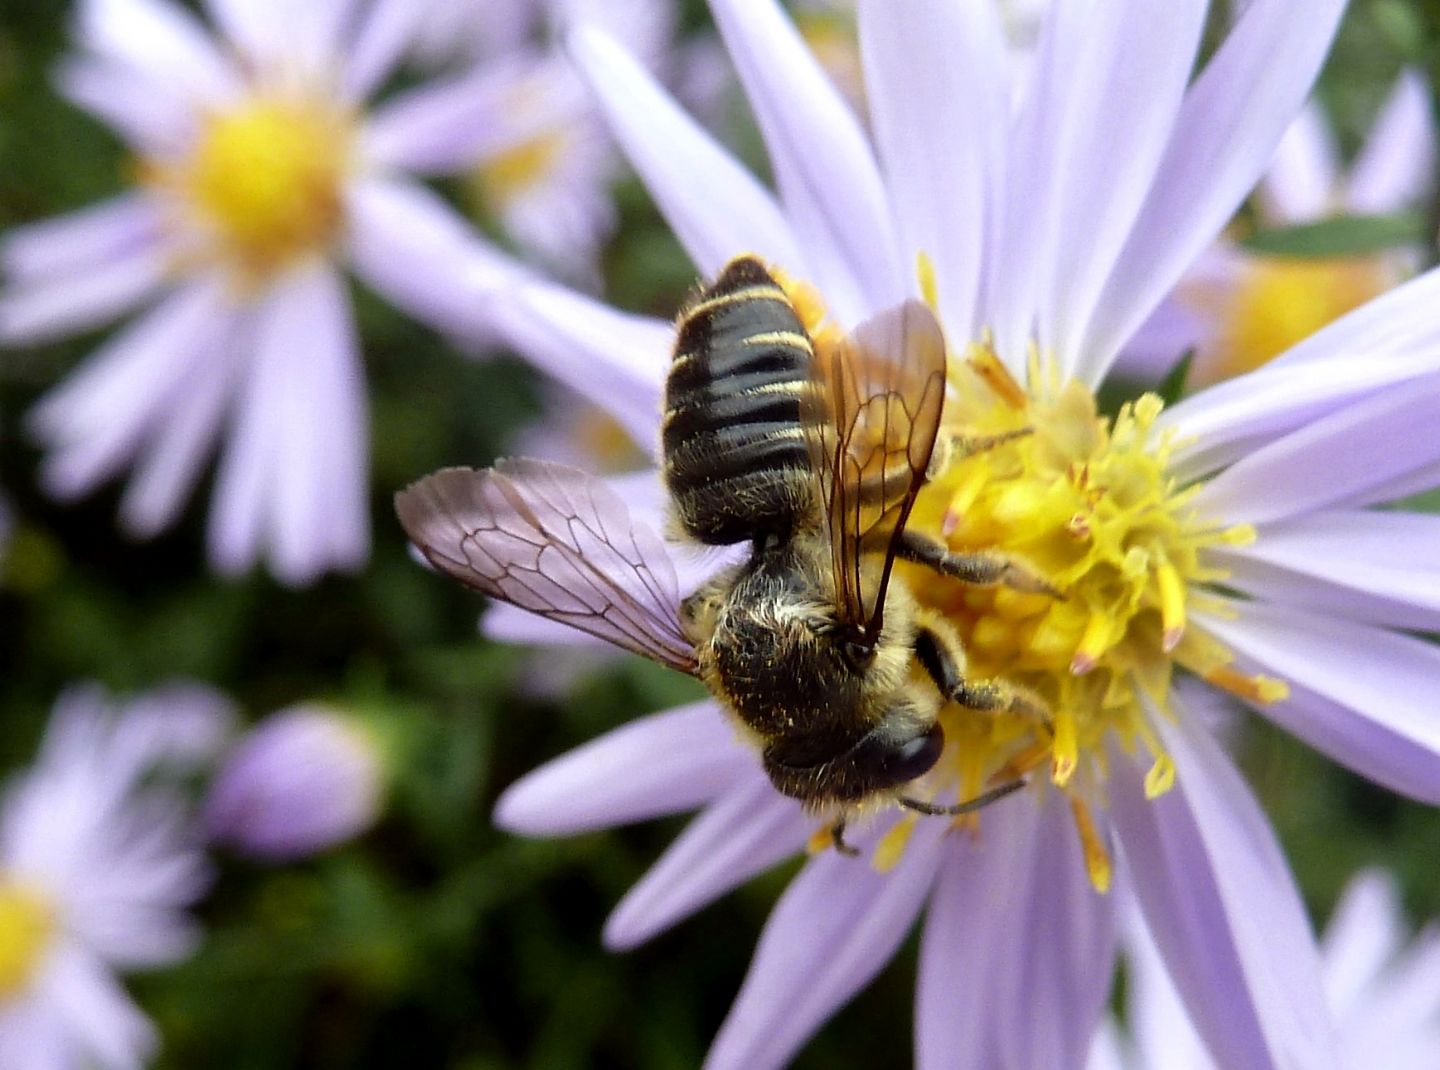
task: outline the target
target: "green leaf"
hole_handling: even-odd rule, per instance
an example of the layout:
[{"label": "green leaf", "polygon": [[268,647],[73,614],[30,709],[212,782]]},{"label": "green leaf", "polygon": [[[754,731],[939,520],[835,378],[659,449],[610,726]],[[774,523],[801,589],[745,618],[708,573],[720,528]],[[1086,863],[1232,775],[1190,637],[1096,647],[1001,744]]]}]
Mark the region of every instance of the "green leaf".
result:
[{"label": "green leaf", "polygon": [[1308,258],[1324,258],[1372,254],[1399,247],[1425,244],[1428,240],[1426,220],[1419,212],[1382,216],[1344,216],[1313,223],[1261,231],[1244,240],[1241,245],[1251,252],[1268,255]]}]

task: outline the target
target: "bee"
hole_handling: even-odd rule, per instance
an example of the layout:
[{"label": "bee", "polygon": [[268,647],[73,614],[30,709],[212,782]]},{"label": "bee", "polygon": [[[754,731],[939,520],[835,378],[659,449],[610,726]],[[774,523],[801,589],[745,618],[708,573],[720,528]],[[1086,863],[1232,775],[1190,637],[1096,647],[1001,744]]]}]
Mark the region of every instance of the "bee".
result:
[{"label": "bee", "polygon": [[920,605],[893,568],[900,559],[972,583],[1055,593],[1023,567],[995,553],[960,554],[906,526],[918,494],[931,474],[953,459],[1025,432],[981,438],[940,434],[947,379],[944,336],[928,306],[912,300],[878,314],[821,356],[786,292],[758,258],[735,258],[681,315],[666,387],[661,471],[678,533],[708,547],[748,544],[749,554],[680,600],[673,568],[656,533],[632,521],[622,502],[600,481],[566,466],[531,460],[502,461],[490,470],[446,469],[397,494],[397,514],[413,542],[436,568],[468,586],[699,677],[754,745],[775,789],[832,818],[832,842],[847,854],[846,819],[875,804],[896,804],[926,814],[961,814],[985,805],[1023,786],[1017,779],[950,807],[915,798],[906,788],[933,768],[946,745],[939,715],[945,704],[1047,718],[1041,700],[1000,681],[968,681],[963,648],[952,626]]}]

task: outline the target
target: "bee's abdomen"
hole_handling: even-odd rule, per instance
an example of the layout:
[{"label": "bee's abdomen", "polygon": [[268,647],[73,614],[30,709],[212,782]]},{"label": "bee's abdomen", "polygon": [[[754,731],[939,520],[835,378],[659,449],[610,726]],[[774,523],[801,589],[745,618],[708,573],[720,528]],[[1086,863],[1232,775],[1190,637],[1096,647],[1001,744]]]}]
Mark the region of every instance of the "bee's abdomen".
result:
[{"label": "bee's abdomen", "polygon": [[682,316],[667,386],[663,441],[665,479],[681,522],[691,536],[708,544],[723,545],[749,540],[763,533],[788,533],[810,505],[813,493],[807,444],[802,422],[802,401],[810,388],[811,342],[784,292],[760,262],[747,256],[731,262],[710,289]]}]

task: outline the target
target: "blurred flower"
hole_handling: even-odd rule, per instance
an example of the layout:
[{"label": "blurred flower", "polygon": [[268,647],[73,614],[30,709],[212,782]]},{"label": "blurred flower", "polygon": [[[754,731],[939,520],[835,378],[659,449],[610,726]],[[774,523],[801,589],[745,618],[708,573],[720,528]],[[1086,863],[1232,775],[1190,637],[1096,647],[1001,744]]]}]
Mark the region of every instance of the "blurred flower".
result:
[{"label": "blurred flower", "polygon": [[228,756],[210,788],[203,813],[211,839],[252,857],[273,861],[301,858],[331,848],[366,831],[379,815],[384,786],[384,769],[376,741],[354,718],[324,706],[300,705],[275,713],[248,734]]},{"label": "blurred flower", "polygon": [[408,99],[415,121],[428,132],[421,167],[438,165],[465,176],[466,188],[482,216],[563,277],[597,287],[599,252],[618,222],[610,188],[619,173],[619,157],[605,125],[573,69],[553,43],[565,26],[578,22],[595,23],[620,36],[656,76],[669,78],[674,21],[673,6],[665,0],[430,0],[414,47],[431,64],[478,64],[474,73],[414,94]]},{"label": "blurred flower", "polygon": [[35,765],[9,782],[0,815],[0,1065],[10,1070],[64,1070],[138,1068],[150,1061],[159,1042],[153,1026],[116,981],[115,972],[150,968],[180,961],[192,952],[200,935],[183,910],[202,894],[210,877],[186,800],[168,786],[147,779],[159,766],[198,760],[224,726],[228,711],[220,697],[200,688],[183,686],[161,690],[117,708],[95,688],[72,689],[58,701]]},{"label": "blurred flower", "polygon": [[[917,294],[936,309],[954,355],[947,423],[970,434],[1028,427],[1034,432],[950,468],[924,489],[910,523],[954,548],[1019,554],[1066,592],[1065,601],[930,578],[914,592],[964,637],[971,677],[1013,679],[1048,700],[1053,732],[1027,718],[944,708],[947,753],[918,789],[943,802],[1048,762],[1029,790],[984,812],[979,835],[947,835],[946,822],[884,814],[857,843],[873,851],[873,869],[826,851],[811,860],[778,903],[741,992],[710,1053],[711,1067],[779,1065],[891,957],[925,904],[916,1029],[920,1065],[1081,1066],[1108,991],[1115,954],[1114,904],[1103,892],[1118,861],[1203,1038],[1224,1066],[1334,1065],[1316,948],[1289,870],[1259,805],[1195,708],[1221,689],[1370,779],[1423,801],[1440,802],[1440,729],[1429,699],[1440,679],[1440,651],[1404,632],[1440,628],[1440,519],[1370,508],[1440,480],[1440,439],[1426,431],[1440,415],[1440,273],[1430,273],[1355,312],[1263,368],[1164,409],[1156,396],[1139,397],[1101,419],[1093,396],[1120,350],[1244,200],[1312,86],[1345,4],[1254,0],[1196,74],[1207,3],[1056,3],[1017,115],[994,5],[926,0],[869,0],[859,11],[873,145],[778,7],[767,0],[711,0],[768,146],[779,196],[764,188],[604,35],[582,32],[571,46],[640,174],[702,273],[713,277],[734,254],[753,250],[785,270],[791,296],[821,353],[867,316]],[[806,844],[810,830],[798,804],[777,794],[711,702],[634,723],[511,787],[496,812],[507,828],[550,834],[705,806],[705,811],[618,908],[605,933],[612,947],[636,944]],[[522,287],[512,305],[533,317],[529,353],[610,410],[643,443],[653,443],[671,330],[550,285]],[[1212,686],[1178,694],[1172,686],[1182,668]]]},{"label": "blurred flower", "polygon": [[[190,12],[165,0],[82,0],[76,22],[79,50],[58,72],[66,95],[115,129],[135,153],[135,189],[101,205],[10,231],[0,250],[12,286],[0,302],[0,343],[33,343],[86,330],[139,307],[145,310],[33,410],[30,428],[49,450],[41,475],[50,492],[77,498],[130,465],[136,470],[121,504],[121,521],[132,534],[149,537],[174,522],[218,439],[224,440],[209,528],[209,557],[225,573],[245,571],[260,558],[286,583],[307,583],[329,568],[357,568],[368,557],[366,399],[355,327],[341,267],[350,266],[370,288],[437,328],[465,335],[485,325],[484,285],[502,269],[459,216],[409,176],[466,167],[489,134],[483,109],[449,123],[437,120],[440,90],[417,89],[368,115],[362,106],[407,50],[427,6],[407,0],[375,0],[359,11],[347,0],[317,0],[300,8],[273,0],[212,0],[206,5],[221,34],[217,41]],[[495,69],[469,76],[496,89],[514,84],[508,71]]]},{"label": "blurred flower", "polygon": [[[1188,273],[1127,350],[1124,371],[1159,378],[1186,350],[1196,351],[1188,382],[1201,385],[1254,369],[1336,319],[1414,275],[1421,262],[1419,250],[1405,247],[1382,253],[1341,257],[1289,257],[1249,252],[1231,236],[1222,236]],[[1294,226],[1344,216],[1389,216],[1419,208],[1434,191],[1436,179],[1436,136],[1428,89],[1419,72],[1407,71],[1397,80],[1356,160],[1347,170],[1340,162],[1340,150],[1319,104],[1313,100],[1290,125],[1254,198],[1256,221],[1262,229]]]},{"label": "blurred flower", "polygon": [[[1349,1070],[1382,1067],[1386,1070],[1431,1070],[1440,1049],[1440,933],[1432,927],[1408,945],[1405,921],[1394,880],[1387,873],[1371,870],[1350,881],[1321,939],[1322,982],[1335,1018],[1339,1067]],[[1127,929],[1125,1005],[1128,1029],[1107,1021],[1093,1046],[1087,1070],[1213,1070],[1218,1065],[1207,1055],[1164,968],[1152,938],[1137,921]]]}]

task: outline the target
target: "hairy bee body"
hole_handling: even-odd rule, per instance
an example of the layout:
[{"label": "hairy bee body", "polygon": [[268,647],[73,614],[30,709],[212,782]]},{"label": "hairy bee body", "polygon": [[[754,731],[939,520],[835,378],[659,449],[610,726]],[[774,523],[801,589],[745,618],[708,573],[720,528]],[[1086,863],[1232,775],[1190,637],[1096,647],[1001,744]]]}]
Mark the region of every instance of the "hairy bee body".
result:
[{"label": "hairy bee body", "polygon": [[862,649],[847,639],[836,618],[837,589],[830,543],[806,436],[815,409],[803,403],[814,386],[814,347],[786,294],[757,260],[736,259],[681,317],[667,391],[662,443],[664,476],[679,526],[691,537],[710,546],[752,542],[749,560],[714,578],[684,602],[681,619],[696,651],[700,677],[755,738],[776,788],[817,808],[852,804],[921,775],[937,759],[942,742],[936,722],[941,699],[934,686],[913,682],[914,600],[895,584],[883,634]]},{"label": "hairy bee body", "polygon": [[813,347],[786,295],[756,260],[738,260],[682,317],[666,388],[663,433],[664,476],[679,522],[689,536],[708,545],[729,545],[767,535],[787,538],[803,520],[816,524],[817,503],[802,422],[802,402],[809,388]]}]

